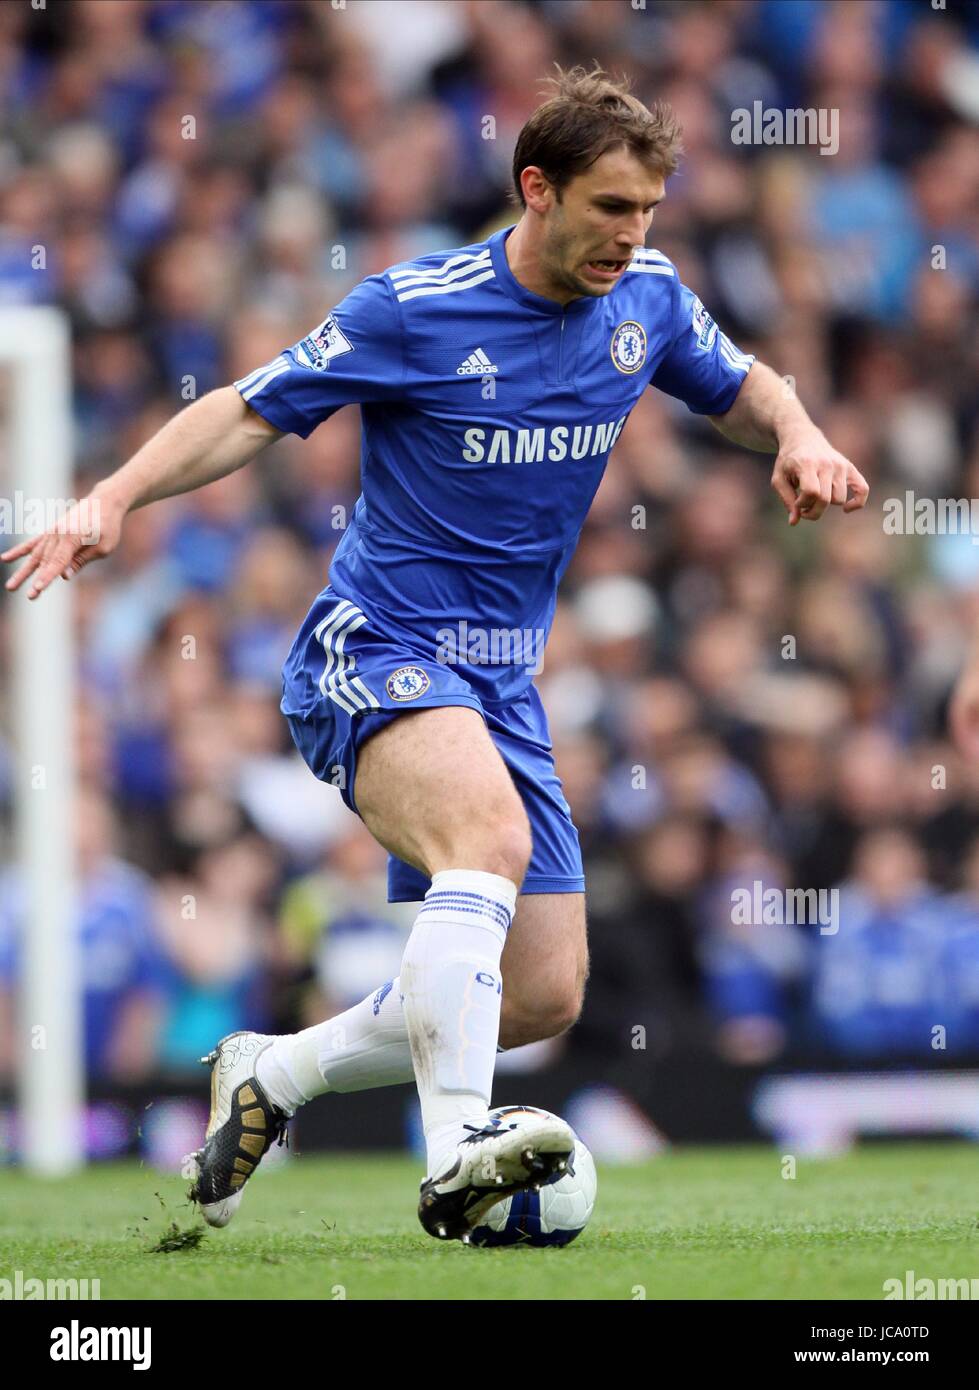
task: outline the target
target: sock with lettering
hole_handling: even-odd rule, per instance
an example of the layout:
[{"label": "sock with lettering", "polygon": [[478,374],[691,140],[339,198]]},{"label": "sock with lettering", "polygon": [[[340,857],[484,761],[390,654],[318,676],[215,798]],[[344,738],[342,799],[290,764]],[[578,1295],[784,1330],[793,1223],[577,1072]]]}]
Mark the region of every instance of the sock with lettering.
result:
[{"label": "sock with lettering", "polygon": [[516,902],[517,886],[499,875],[473,870],[445,870],[434,875],[405,950],[400,974],[403,1003],[428,1153],[428,1174],[434,1177],[462,1136],[464,1123],[483,1124],[489,1105],[498,1044],[502,989],[500,961]]}]

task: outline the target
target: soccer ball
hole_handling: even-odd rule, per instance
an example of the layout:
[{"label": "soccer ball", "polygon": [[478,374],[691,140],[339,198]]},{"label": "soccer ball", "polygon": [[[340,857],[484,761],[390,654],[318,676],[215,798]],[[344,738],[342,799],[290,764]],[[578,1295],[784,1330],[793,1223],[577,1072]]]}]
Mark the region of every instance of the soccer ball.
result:
[{"label": "soccer ball", "polygon": [[[538,1191],[524,1190],[502,1200],[488,1211],[482,1224],[471,1231],[470,1244],[480,1246],[564,1246],[573,1241],[582,1231],[592,1215],[597,1191],[597,1177],[593,1157],[578,1135],[565,1174],[556,1174]],[[536,1107],[512,1105],[497,1108],[490,1112],[489,1121],[507,1125],[519,1122],[522,1115],[540,1116],[550,1113]]]}]

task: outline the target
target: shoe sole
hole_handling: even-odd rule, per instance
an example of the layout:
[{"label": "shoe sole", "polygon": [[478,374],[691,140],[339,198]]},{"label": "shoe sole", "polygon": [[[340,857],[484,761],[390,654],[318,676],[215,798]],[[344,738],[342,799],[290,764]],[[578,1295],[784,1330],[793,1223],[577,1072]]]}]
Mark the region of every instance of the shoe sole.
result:
[{"label": "shoe sole", "polygon": [[[237,1030],[221,1038],[212,1051],[200,1059],[200,1064],[211,1067],[210,1084],[210,1112],[205,1134],[205,1145],[187,1156],[185,1161],[194,1163],[196,1171],[195,1180],[199,1180],[201,1164],[207,1142],[226,1120],[219,1123],[219,1064],[223,1047],[235,1038],[246,1035],[250,1030]],[[227,1226],[237,1211],[242,1201],[244,1182],[239,1190],[209,1203],[197,1203],[207,1225],[218,1228]]]}]

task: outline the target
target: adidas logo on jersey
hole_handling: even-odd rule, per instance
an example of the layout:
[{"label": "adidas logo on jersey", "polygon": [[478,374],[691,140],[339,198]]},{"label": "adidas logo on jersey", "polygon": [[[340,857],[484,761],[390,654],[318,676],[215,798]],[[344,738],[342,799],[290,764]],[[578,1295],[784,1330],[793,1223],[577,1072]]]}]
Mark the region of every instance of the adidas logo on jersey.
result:
[{"label": "adidas logo on jersey", "polygon": [[477,347],[460,365],[456,370],[458,375],[469,376],[482,376],[497,373],[499,368],[489,360],[483,349]]}]

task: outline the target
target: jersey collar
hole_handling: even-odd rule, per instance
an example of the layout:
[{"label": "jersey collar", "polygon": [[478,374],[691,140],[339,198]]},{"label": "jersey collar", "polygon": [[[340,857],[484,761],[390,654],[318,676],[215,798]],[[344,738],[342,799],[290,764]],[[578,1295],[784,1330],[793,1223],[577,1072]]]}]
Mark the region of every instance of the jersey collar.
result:
[{"label": "jersey collar", "polygon": [[505,243],[516,223],[491,235],[488,241],[495,276],[501,287],[508,296],[529,308],[553,315],[587,313],[599,302],[599,297],[583,296],[563,306],[556,301],[539,295],[524,287],[513,275],[506,256]]}]

